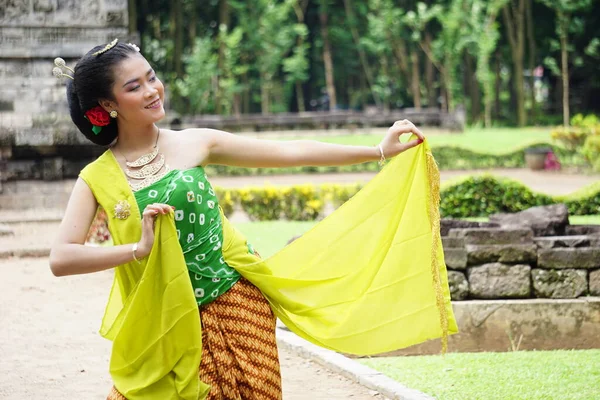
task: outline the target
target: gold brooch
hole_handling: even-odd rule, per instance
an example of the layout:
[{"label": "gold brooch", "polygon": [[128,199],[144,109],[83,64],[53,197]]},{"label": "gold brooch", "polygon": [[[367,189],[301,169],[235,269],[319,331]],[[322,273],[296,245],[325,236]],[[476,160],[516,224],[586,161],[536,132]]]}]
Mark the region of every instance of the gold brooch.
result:
[{"label": "gold brooch", "polygon": [[114,214],[115,218],[122,220],[123,220],[127,219],[130,215],[130,207],[129,203],[125,200],[119,200],[114,207]]}]

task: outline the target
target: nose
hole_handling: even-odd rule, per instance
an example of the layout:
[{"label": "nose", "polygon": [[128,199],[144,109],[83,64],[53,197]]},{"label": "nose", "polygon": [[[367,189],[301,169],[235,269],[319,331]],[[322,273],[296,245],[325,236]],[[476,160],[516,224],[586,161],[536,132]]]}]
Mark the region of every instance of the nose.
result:
[{"label": "nose", "polygon": [[151,98],[156,97],[157,92],[158,94],[158,89],[151,85],[147,87],[147,88],[145,96],[148,98]]}]

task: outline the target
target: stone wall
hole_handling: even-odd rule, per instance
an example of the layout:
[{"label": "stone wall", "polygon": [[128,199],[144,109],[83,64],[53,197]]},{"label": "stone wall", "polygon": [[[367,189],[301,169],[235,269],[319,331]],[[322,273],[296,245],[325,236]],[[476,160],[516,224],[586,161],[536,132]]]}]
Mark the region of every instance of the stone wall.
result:
[{"label": "stone wall", "polygon": [[[52,76],[53,61],[54,57],[62,57],[71,68],[79,58],[95,45],[106,43],[118,37],[122,40],[136,41],[136,37],[128,34],[127,0],[11,0],[0,2],[0,182],[9,179],[7,171],[8,160],[34,160],[41,166],[41,160],[47,157],[57,158],[55,146],[68,145],[78,145],[89,146],[78,132],[68,118],[65,90],[65,83]],[[47,161],[54,164],[58,161]],[[52,176],[59,179],[63,176]]]},{"label": "stone wall", "polygon": [[565,235],[557,236],[535,236],[533,228],[519,227],[469,227],[449,228],[446,235],[442,238],[452,300],[483,299],[516,299],[537,298],[572,299],[587,295],[600,296],[600,226],[566,226]]}]

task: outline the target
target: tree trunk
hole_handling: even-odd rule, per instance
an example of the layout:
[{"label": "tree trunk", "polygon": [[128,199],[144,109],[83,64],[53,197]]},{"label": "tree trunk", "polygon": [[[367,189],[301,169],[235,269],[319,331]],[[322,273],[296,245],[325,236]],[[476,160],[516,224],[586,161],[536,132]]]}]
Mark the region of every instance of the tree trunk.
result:
[{"label": "tree trunk", "polygon": [[188,34],[190,48],[193,50],[195,46],[197,35],[198,11],[197,2],[194,1],[189,4],[190,8],[189,17],[189,36]]},{"label": "tree trunk", "polygon": [[524,46],[524,39],[525,35],[524,30],[525,6],[526,0],[511,0],[503,9],[503,14],[510,46],[512,53],[514,94],[516,102],[517,120],[518,126],[524,126],[526,123],[524,80],[523,76]]},{"label": "tree trunk", "polygon": [[[386,77],[389,83],[389,75],[388,62],[387,58],[383,57],[381,60],[382,73],[384,77]],[[389,113],[390,109],[390,97],[386,95],[383,99],[383,110],[385,114]]]},{"label": "tree trunk", "polygon": [[[434,67],[432,62],[429,57],[425,57],[425,70],[428,102],[427,107],[437,107],[436,92],[434,85]],[[428,31],[425,34],[425,41],[424,46],[430,49],[431,39],[431,35]]]},{"label": "tree trunk", "polygon": [[351,0],[344,0],[344,6],[346,13],[348,25],[350,26],[350,30],[353,37],[355,46],[359,54],[359,57],[365,73],[367,80],[373,99],[377,106],[380,106],[380,100],[377,95],[373,90],[373,83],[374,81],[372,72],[369,66],[368,61],[366,55],[364,51],[360,45],[360,37],[358,32],[354,23],[354,16],[352,7]]},{"label": "tree trunk", "polygon": [[[297,16],[298,22],[300,24],[304,24],[306,11],[308,4],[309,0],[302,0],[294,3],[294,10]],[[295,84],[296,98],[298,110],[300,112],[306,112],[305,103],[302,82],[296,80]],[[299,35],[297,41],[297,47],[300,48],[304,43],[304,37]]]},{"label": "tree trunk", "polygon": [[128,30],[129,34],[133,34],[137,33],[138,29],[137,24],[137,13],[136,0],[128,0]]},{"label": "tree trunk", "polygon": [[269,83],[263,73],[261,76],[261,113],[264,114],[269,114],[270,112],[269,101]]},{"label": "tree trunk", "polygon": [[335,110],[337,106],[336,99],[336,93],[334,81],[334,72],[332,60],[331,51],[328,33],[328,15],[324,5],[321,5],[319,19],[320,17],[321,33],[323,44],[323,59],[325,68],[325,72],[327,91],[329,98],[329,110]]},{"label": "tree trunk", "polygon": [[451,85],[451,80],[449,76],[450,63],[446,57],[444,65],[444,72],[442,72],[443,79],[444,83],[445,101],[445,111],[449,112],[453,111],[453,97]]},{"label": "tree trunk", "polygon": [[219,42],[217,75],[218,73],[217,82],[217,90],[215,94],[215,98],[216,114],[219,115],[222,113],[222,93],[221,80],[225,67],[224,68],[225,58],[226,44],[221,35],[220,26],[224,24],[227,28],[227,33],[229,30],[229,6],[227,0],[219,0],[219,20],[218,33]]},{"label": "tree trunk", "polygon": [[569,81],[568,58],[568,51],[567,47],[568,43],[567,31],[567,27],[565,26],[562,31],[563,31],[560,38],[561,50],[561,66],[562,88],[563,117],[563,123],[565,130],[569,127],[570,121],[569,98]]},{"label": "tree trunk", "polygon": [[465,52],[465,69],[467,73],[466,79],[468,83],[468,94],[470,99],[471,105],[471,121],[475,122],[480,119],[481,110],[480,103],[481,102],[480,95],[479,81],[476,78],[476,74],[473,68],[473,57],[467,52]]},{"label": "tree trunk", "polygon": [[304,98],[302,84],[300,81],[296,81],[295,83],[296,97],[297,102],[298,112],[304,112],[306,111],[304,102]]},{"label": "tree trunk", "polygon": [[242,113],[250,113],[250,93],[249,82],[248,73],[244,71],[242,80],[244,83],[244,87],[242,109]]},{"label": "tree trunk", "polygon": [[501,51],[497,50],[495,60],[495,93],[494,100],[495,98],[494,105],[494,117],[497,121],[500,117],[500,96],[502,80],[501,75],[501,59],[500,52]]},{"label": "tree trunk", "polygon": [[413,94],[414,106],[417,110],[421,109],[420,79],[419,66],[420,68],[419,58],[416,49],[411,50],[412,77],[411,82],[412,90]]},{"label": "tree trunk", "polygon": [[174,60],[174,67],[175,73],[177,77],[183,77],[183,66],[182,62],[183,52],[183,19],[182,0],[174,0],[172,4],[174,8],[174,21],[175,25],[174,46],[174,52],[173,56]]},{"label": "tree trunk", "polygon": [[530,116],[535,117],[537,110],[537,105],[535,95],[535,77],[534,73],[535,69],[535,63],[536,51],[532,11],[532,4],[533,0],[527,0],[526,7],[527,28],[528,48],[528,55],[530,75],[530,95],[531,109]]}]

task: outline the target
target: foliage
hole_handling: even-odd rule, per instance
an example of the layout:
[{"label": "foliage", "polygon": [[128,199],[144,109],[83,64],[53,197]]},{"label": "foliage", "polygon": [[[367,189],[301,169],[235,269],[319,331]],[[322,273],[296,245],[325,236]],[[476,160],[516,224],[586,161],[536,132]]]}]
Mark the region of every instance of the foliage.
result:
[{"label": "foliage", "polygon": [[559,127],[552,131],[551,136],[554,140],[558,141],[568,149],[576,152],[582,155],[592,167],[596,171],[600,171],[600,121],[596,115],[592,114],[585,116],[582,114],[577,114],[571,118],[571,123],[569,127]]},{"label": "foliage", "polygon": [[214,77],[217,72],[217,59],[213,42],[208,38],[199,38],[196,42],[193,52],[190,56],[185,59],[186,65],[186,73],[183,78],[175,81],[174,88],[175,93],[181,98],[185,99],[187,104],[181,106],[181,111],[186,112],[209,113],[215,111],[214,96]]},{"label": "foliage", "polygon": [[[440,212],[443,217],[465,218],[470,217],[481,217],[500,212],[517,212],[536,206],[553,204],[561,202],[566,204],[571,215],[587,215],[600,214],[600,184],[593,184],[569,196],[552,196],[533,192],[521,183],[507,179],[499,179],[492,176],[473,176],[442,187],[441,195]],[[242,209],[254,220],[276,220],[282,218],[304,221],[319,218],[325,202],[331,202],[334,207],[338,207],[360,190],[360,185],[326,185],[315,187],[304,185],[286,188],[274,187],[243,189],[238,191]]]},{"label": "foliage", "polygon": [[[200,3],[189,0],[150,2],[143,0],[130,0],[141,38],[143,52],[166,84],[170,106],[182,114],[220,113],[226,115],[240,113],[296,111],[300,101],[307,110],[323,108],[324,71],[323,32],[329,32],[333,61],[334,84],[339,106],[361,109],[374,105],[394,109],[424,105],[457,107],[466,104],[469,113],[478,102],[486,108],[486,127],[492,123],[511,124],[514,117],[514,72],[509,68],[513,62],[507,38],[506,22],[494,17],[497,9],[505,0],[464,0],[406,1],[378,0],[359,1],[275,0],[222,0]],[[560,106],[554,103],[562,84],[551,72],[561,73],[560,55],[564,46],[556,29],[568,31],[569,79],[573,85],[572,104],[579,113],[597,109],[595,92],[600,88],[599,74],[600,42],[597,28],[600,24],[600,3],[589,0],[530,1],[535,21],[527,22],[532,28],[531,42],[535,45],[533,66],[544,64],[549,68],[539,80],[539,95],[543,102],[539,108],[554,114]],[[320,20],[321,10],[326,14],[328,26],[323,31]],[[472,69],[465,60],[476,60],[476,69]],[[530,115],[545,125],[549,121]],[[530,76],[529,65],[524,73]],[[529,46],[524,56],[529,57]]]}]

